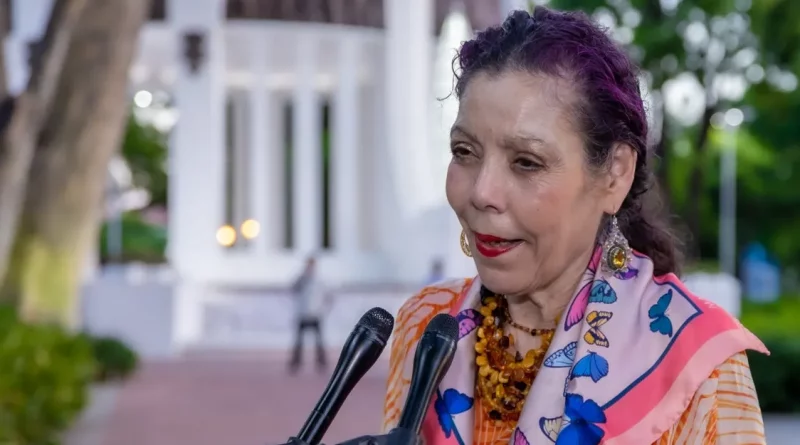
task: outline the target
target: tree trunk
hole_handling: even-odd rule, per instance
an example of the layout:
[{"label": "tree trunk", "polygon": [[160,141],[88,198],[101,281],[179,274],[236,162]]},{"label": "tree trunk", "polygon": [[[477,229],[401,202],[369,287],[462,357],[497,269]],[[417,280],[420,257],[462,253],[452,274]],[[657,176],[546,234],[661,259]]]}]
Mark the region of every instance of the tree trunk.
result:
[{"label": "tree trunk", "polygon": [[90,0],[76,27],[54,101],[39,137],[20,225],[13,251],[13,262],[7,282],[20,301],[20,314],[27,320],[37,322],[55,322],[70,328],[76,321],[76,299],[86,258],[98,231],[109,160],[119,147],[129,110],[127,94],[129,68],[138,47],[138,35],[149,11],[149,2],[144,0],[130,1]]},{"label": "tree trunk", "polygon": [[702,255],[700,244],[701,242],[702,219],[701,208],[704,184],[704,180],[703,171],[709,132],[711,124],[711,119],[717,108],[710,105],[705,110],[700,125],[697,142],[695,146],[696,150],[690,174],[688,191],[687,222],[692,238],[690,245],[690,257],[695,260],[701,259]]},{"label": "tree trunk", "polygon": [[[5,45],[0,45],[0,102],[5,101],[8,95],[8,85],[5,58]],[[8,35],[9,29],[7,29],[7,24],[10,23],[8,19],[9,19],[11,13],[10,8],[10,2],[0,2],[0,39],[5,40]]]},{"label": "tree trunk", "polygon": [[78,20],[88,0],[56,0],[41,45],[41,53],[33,60],[30,76],[26,90],[16,99],[9,98],[5,93],[2,98],[2,110],[0,124],[0,204],[0,284],[7,270],[9,257],[25,195],[25,189],[31,163],[35,150],[37,137],[44,121],[45,113],[50,108],[55,96],[59,75],[64,64],[72,34]]},{"label": "tree trunk", "polygon": [[658,160],[658,169],[656,173],[656,178],[660,191],[664,210],[667,215],[671,215],[672,209],[672,200],[669,179],[670,172],[669,169],[670,164],[669,153],[670,144],[669,139],[668,117],[665,110],[662,113],[662,124],[659,138],[654,147],[654,153]]}]

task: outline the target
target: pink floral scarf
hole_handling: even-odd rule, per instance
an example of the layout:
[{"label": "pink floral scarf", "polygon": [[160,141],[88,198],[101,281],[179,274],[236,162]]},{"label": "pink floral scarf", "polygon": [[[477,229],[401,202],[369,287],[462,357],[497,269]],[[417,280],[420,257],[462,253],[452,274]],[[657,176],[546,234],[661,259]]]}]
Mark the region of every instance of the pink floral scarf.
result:
[{"label": "pink floral scarf", "polygon": [[[602,251],[598,248],[588,266],[581,283],[558,327],[541,370],[534,382],[512,439],[513,445],[544,444],[548,443],[578,445],[651,444],[676,423],[696,391],[715,368],[736,353],[749,349],[767,352],[762,343],[724,310],[689,293],[674,274],[654,278],[652,260],[635,252],[627,274],[606,274],[598,268]],[[423,427],[423,435],[428,445],[472,445],[475,414],[472,410],[475,384],[474,346],[481,317],[478,312],[480,281],[476,280],[464,291],[450,312],[459,319],[461,331],[456,356],[427,414]]]}]

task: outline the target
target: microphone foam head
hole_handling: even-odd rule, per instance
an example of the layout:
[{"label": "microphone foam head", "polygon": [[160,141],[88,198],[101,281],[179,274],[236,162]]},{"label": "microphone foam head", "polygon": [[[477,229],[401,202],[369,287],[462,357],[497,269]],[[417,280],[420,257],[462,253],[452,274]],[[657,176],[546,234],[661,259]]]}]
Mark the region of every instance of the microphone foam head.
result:
[{"label": "microphone foam head", "polygon": [[376,307],[371,309],[362,316],[356,326],[361,326],[374,333],[381,342],[385,344],[388,340],[393,330],[394,322],[393,316],[387,311],[379,307]]},{"label": "microphone foam head", "polygon": [[437,315],[430,321],[425,330],[425,334],[433,334],[445,338],[454,342],[458,341],[459,329],[459,325],[456,318],[446,313],[442,313]]}]

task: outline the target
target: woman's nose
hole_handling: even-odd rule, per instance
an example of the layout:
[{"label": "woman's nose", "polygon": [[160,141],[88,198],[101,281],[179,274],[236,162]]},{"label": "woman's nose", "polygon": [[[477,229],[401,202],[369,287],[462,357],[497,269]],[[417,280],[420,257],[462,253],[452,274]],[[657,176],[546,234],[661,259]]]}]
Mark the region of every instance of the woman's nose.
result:
[{"label": "woman's nose", "polygon": [[498,212],[504,211],[506,206],[505,199],[506,199],[505,186],[506,179],[504,173],[498,168],[490,163],[484,163],[480,169],[473,185],[472,196],[472,200],[473,206],[480,210],[486,210]]}]

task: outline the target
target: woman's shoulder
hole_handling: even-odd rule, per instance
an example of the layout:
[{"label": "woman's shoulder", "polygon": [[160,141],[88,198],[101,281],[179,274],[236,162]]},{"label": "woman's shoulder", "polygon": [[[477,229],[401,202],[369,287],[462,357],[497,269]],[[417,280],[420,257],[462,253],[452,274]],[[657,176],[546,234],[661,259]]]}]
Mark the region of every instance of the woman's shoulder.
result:
[{"label": "woman's shoulder", "polygon": [[[714,302],[714,295],[699,295],[691,291],[674,273],[653,278],[642,294],[643,304],[646,310],[640,312],[640,316],[647,317],[651,330],[669,334],[671,347],[681,344],[690,347],[698,347],[712,340],[719,347],[718,354],[728,353],[719,357],[721,362],[737,352],[745,350],[753,350],[768,354],[767,350],[759,339],[740,323],[736,316]],[[688,337],[689,341],[678,341],[678,337]]]},{"label": "woman's shoulder", "polygon": [[735,354],[717,367],[698,389],[678,421],[662,437],[658,444],[683,444],[695,437],[712,436],[716,443],[737,444],[766,444],[758,398],[750,371],[747,355],[744,351]]},{"label": "woman's shoulder", "polygon": [[438,314],[448,312],[461,301],[461,298],[473,283],[473,278],[459,278],[457,279],[449,279],[426,286],[414,293],[404,303],[399,310],[396,319],[396,323],[400,329],[411,324],[425,323]]},{"label": "woman's shoulder", "polygon": [[671,273],[663,276],[654,277],[643,294],[649,297],[650,302],[655,306],[659,304],[672,307],[674,303],[684,301],[691,313],[714,318],[716,322],[730,328],[743,328],[737,317],[716,303],[715,295],[699,294],[689,289],[685,283],[675,275]]}]

